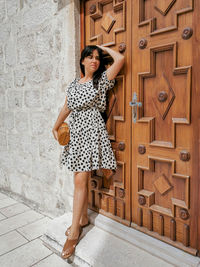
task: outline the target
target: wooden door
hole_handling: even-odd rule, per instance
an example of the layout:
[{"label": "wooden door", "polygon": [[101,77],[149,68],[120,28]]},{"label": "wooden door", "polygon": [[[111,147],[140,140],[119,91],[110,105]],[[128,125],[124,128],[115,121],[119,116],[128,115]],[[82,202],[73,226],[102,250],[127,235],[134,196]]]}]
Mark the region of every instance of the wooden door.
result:
[{"label": "wooden door", "polygon": [[109,91],[109,100],[108,112],[112,105],[114,97],[116,97],[116,101],[112,110],[111,115],[106,125],[113,150],[115,154],[117,162],[117,171],[113,178],[109,180],[103,177],[101,171],[93,171],[90,179],[89,188],[89,208],[96,211],[122,223],[130,226],[131,214],[130,202],[131,192],[130,194],[131,187],[130,182],[131,170],[131,148],[130,144],[131,136],[131,110],[129,106],[129,101],[131,98],[131,75],[130,68],[131,62],[130,58],[131,40],[131,23],[126,23],[130,18],[127,17],[128,4],[130,7],[131,2],[116,0],[89,0],[87,1],[82,1],[81,8],[81,29],[82,45],[81,49],[86,45],[98,44],[108,46],[115,50],[125,54],[126,59],[126,63],[116,78],[116,84],[113,95],[112,91]]},{"label": "wooden door", "polygon": [[199,182],[198,171],[198,131],[199,105],[196,100],[199,96],[199,83],[197,79],[200,65],[196,58],[199,54],[199,31],[197,27],[200,9],[199,1],[183,0],[138,0],[132,1],[132,95],[137,92],[137,102],[141,102],[141,107],[137,106],[133,112],[137,112],[137,122],[132,124],[132,203],[132,221],[131,226],[182,249],[196,255],[198,247],[198,186]]},{"label": "wooden door", "polygon": [[[94,210],[122,223],[137,229],[193,254],[197,254],[197,250],[200,249],[200,212],[198,208],[200,187],[199,176],[199,146],[198,142],[200,125],[199,115],[200,109],[198,102],[200,98],[200,86],[198,80],[198,73],[200,65],[199,41],[200,37],[200,28],[197,27],[200,20],[200,1],[182,0],[89,0],[81,2],[81,50],[85,45],[98,44],[109,46],[125,54],[125,65],[116,78],[117,82],[114,91],[117,99],[106,127],[116,156],[118,167],[116,175],[109,181],[105,179],[100,171],[94,171],[90,177],[89,190],[89,208]],[[110,91],[110,104],[114,97]],[[134,93],[136,93],[137,99],[133,100]],[[134,105],[141,102],[142,106]]]}]

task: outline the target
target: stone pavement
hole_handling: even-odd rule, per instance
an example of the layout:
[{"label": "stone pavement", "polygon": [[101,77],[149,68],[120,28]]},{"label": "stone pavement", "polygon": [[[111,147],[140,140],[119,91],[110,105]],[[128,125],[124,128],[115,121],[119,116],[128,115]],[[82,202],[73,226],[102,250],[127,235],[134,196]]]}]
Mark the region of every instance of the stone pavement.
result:
[{"label": "stone pavement", "polygon": [[23,203],[20,203],[4,194],[0,193],[0,267],[28,267],[32,266],[37,267],[59,267],[74,266],[71,264],[69,264],[54,253],[45,246],[43,244],[41,237],[45,231],[47,225],[52,219],[31,209]]},{"label": "stone pavement", "polygon": [[120,224],[106,217],[89,210],[89,215],[91,223],[88,227],[84,228],[83,235],[76,249],[75,255],[64,261],[59,255],[66,239],[64,235],[67,226],[71,225],[72,213],[67,213],[54,219],[33,210],[28,206],[13,199],[5,194],[0,193],[0,267],[28,267],[32,266],[39,267],[53,267],[76,266],[87,267],[85,266],[100,267],[130,267],[134,266],[143,267],[164,267],[177,266],[200,267],[200,258],[188,254],[171,246],[126,226]]}]

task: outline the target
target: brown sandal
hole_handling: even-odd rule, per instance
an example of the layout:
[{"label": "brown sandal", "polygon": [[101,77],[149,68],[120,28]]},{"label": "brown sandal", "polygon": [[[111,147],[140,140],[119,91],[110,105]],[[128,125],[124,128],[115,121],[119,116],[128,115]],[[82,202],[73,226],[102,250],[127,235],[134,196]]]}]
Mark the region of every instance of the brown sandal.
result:
[{"label": "brown sandal", "polygon": [[[65,234],[67,237],[69,235],[71,226],[69,226],[66,231]],[[79,225],[83,228],[89,225],[90,223],[90,221],[88,219],[88,223],[84,225]]]},{"label": "brown sandal", "polygon": [[82,231],[83,231],[81,226],[80,225],[79,231],[79,235],[77,239],[67,239],[65,243],[62,251],[61,256],[63,259],[67,259],[68,258],[74,253],[76,246],[80,240],[80,238]]}]

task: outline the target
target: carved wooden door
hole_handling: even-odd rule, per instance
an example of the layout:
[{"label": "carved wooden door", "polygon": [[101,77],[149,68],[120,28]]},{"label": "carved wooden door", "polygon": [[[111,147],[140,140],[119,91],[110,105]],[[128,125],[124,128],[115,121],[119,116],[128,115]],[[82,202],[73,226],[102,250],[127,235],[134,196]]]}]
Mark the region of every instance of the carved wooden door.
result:
[{"label": "carved wooden door", "polygon": [[[126,52],[126,66],[122,68],[116,79],[116,85],[114,89],[114,96],[112,91],[109,91],[109,101],[108,112],[112,109],[112,111],[108,121],[106,124],[109,136],[117,162],[117,171],[113,178],[108,180],[102,175],[101,171],[93,171],[89,185],[89,207],[94,210],[127,225],[130,225],[131,216],[130,213],[131,210],[130,205],[130,188],[131,190],[130,182],[131,146],[130,148],[131,132],[131,112],[128,102],[131,97],[131,72],[126,70],[130,69],[130,51],[130,35],[131,24],[127,25],[127,19],[126,15],[127,5],[126,1],[114,0],[90,0],[82,2],[82,20],[81,26],[82,32],[82,46],[95,44],[106,45],[122,53]],[[116,98],[116,102],[114,102],[114,98]]]},{"label": "carved wooden door", "polygon": [[116,78],[115,95],[110,91],[109,111],[116,96],[116,101],[107,125],[108,132],[117,161],[118,167],[117,172],[111,180],[106,180],[100,171],[94,171],[91,176],[89,186],[89,208],[96,211],[180,248],[196,255],[200,240],[200,225],[197,220],[200,216],[197,203],[199,203],[198,195],[200,184],[198,180],[199,154],[198,141],[200,105],[196,102],[200,95],[200,86],[198,82],[199,57],[200,53],[198,45],[200,34],[197,26],[200,19],[200,1],[182,0],[90,0],[81,2],[81,50],[85,45],[94,44],[101,44],[109,46],[125,54],[125,65]]},{"label": "carved wooden door", "polygon": [[132,197],[132,222],[131,226],[193,254],[196,254],[198,246],[197,224],[198,208],[198,166],[197,162],[198,154],[198,129],[197,125],[199,108],[196,101],[199,96],[197,80],[195,80],[200,65],[195,58],[198,53],[191,50],[199,50],[199,37],[197,29],[199,9],[199,1],[194,2],[190,0],[137,0],[132,2],[132,91],[132,95],[136,92],[132,110],[136,122],[132,126]]}]

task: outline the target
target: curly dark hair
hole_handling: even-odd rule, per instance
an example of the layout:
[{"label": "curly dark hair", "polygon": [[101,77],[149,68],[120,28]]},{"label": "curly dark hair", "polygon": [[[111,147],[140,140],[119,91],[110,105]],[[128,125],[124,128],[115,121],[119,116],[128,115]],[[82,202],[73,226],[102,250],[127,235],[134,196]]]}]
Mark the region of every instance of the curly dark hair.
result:
[{"label": "curly dark hair", "polygon": [[[106,66],[108,64],[108,60],[105,56],[105,54],[103,54],[103,50],[95,45],[88,45],[83,49],[81,53],[80,64],[81,71],[84,76],[85,74],[85,68],[82,62],[86,56],[92,55],[93,51],[96,50],[98,51],[100,63],[98,70],[94,72],[93,77],[93,85],[97,90],[99,80],[101,76],[101,75],[106,69],[105,65]],[[103,118],[105,123],[107,122],[107,115],[106,111],[102,112],[101,113],[101,114]],[[106,103],[108,103],[108,96],[106,96]]]}]

